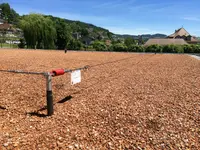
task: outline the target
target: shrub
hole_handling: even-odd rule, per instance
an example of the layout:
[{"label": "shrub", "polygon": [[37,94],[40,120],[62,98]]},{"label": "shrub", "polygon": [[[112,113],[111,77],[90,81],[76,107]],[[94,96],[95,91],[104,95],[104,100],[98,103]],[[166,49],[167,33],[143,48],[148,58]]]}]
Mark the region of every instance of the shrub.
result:
[{"label": "shrub", "polygon": [[88,50],[90,51],[95,50],[92,45],[91,45],[87,47],[87,51]]},{"label": "shrub", "polygon": [[108,51],[115,51],[113,49],[113,45],[109,45],[111,46],[108,46]]},{"label": "shrub", "polygon": [[107,49],[106,43],[105,45],[104,43],[99,41],[95,41],[93,44],[93,48],[97,51],[107,51],[108,47]]},{"label": "shrub", "polygon": [[191,45],[192,51],[194,53],[200,53],[200,46],[198,45]]},{"label": "shrub", "polygon": [[145,51],[148,52],[162,52],[162,46],[155,44],[156,45],[151,45],[147,47],[146,47]]},{"label": "shrub", "polygon": [[113,51],[122,52],[128,51],[127,50],[127,48],[124,44],[120,43],[116,43],[118,44],[114,44],[113,47]]},{"label": "shrub", "polygon": [[192,45],[184,45],[183,48],[185,53],[193,53],[193,49]]},{"label": "shrub", "polygon": [[163,49],[162,52],[166,53],[170,53],[171,52],[171,48],[170,45],[165,45],[164,47],[163,45]]},{"label": "shrub", "polygon": [[73,39],[71,39],[67,45],[67,48],[71,50],[80,50],[82,46],[82,43],[80,41]]},{"label": "shrub", "polygon": [[24,39],[20,39],[20,43],[18,45],[19,48],[25,48],[25,44],[26,46],[25,41]]},{"label": "shrub", "polygon": [[129,52],[144,52],[144,47],[137,45],[133,45],[133,44],[129,46],[128,49]]},{"label": "shrub", "polygon": [[164,46],[163,47],[163,52],[168,53],[184,53],[184,49],[182,45],[166,45]]},{"label": "shrub", "polygon": [[183,46],[179,45],[178,44],[175,48],[176,53],[184,53],[184,51]]}]

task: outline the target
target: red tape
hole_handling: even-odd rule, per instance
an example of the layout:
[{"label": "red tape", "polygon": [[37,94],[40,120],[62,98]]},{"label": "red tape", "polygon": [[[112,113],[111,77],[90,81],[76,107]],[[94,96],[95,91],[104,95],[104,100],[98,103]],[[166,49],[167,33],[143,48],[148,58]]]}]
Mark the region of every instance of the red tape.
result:
[{"label": "red tape", "polygon": [[65,70],[63,69],[57,69],[52,71],[54,77],[55,76],[59,76],[65,74]]}]

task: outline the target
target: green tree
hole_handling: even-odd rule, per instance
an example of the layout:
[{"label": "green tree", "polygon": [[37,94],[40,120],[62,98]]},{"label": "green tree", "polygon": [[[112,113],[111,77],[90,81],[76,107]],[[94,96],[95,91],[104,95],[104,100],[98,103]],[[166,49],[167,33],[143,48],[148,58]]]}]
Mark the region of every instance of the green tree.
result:
[{"label": "green tree", "polygon": [[108,31],[107,34],[108,38],[111,40],[113,40],[112,33]]},{"label": "green tree", "polygon": [[121,43],[116,43],[118,44],[114,44],[112,48],[114,50],[112,51],[122,52],[127,51],[127,46],[125,44]]},{"label": "green tree", "polygon": [[2,3],[0,6],[0,7],[2,10],[2,12],[1,17],[6,20],[8,21],[9,15],[10,17],[10,9],[11,9],[9,4],[7,3]]},{"label": "green tree", "polygon": [[67,44],[70,40],[72,38],[71,35],[71,30],[69,26],[67,26],[67,25],[63,20],[59,19],[57,20],[56,21],[56,30],[57,34],[56,45],[57,49],[65,49]]},{"label": "green tree", "polygon": [[97,51],[107,51],[108,49],[105,43],[104,42],[96,41],[93,43],[93,48]]},{"label": "green tree", "polygon": [[128,51],[131,52],[144,52],[144,47],[140,45],[133,45],[135,44],[131,45],[128,47]]},{"label": "green tree", "polygon": [[2,12],[0,17],[7,21],[9,22],[7,23],[17,24],[19,22],[19,18],[20,18],[19,14],[15,12],[16,11],[12,9],[8,3],[4,3],[0,4],[0,6],[1,10],[2,8]]},{"label": "green tree", "polygon": [[28,48],[38,48],[51,49],[55,48],[56,30],[54,25],[51,19],[47,18],[40,14],[32,14],[24,16],[20,23],[20,25],[24,33],[24,37]]},{"label": "green tree", "polygon": [[21,38],[20,41],[20,43],[18,45],[19,48],[25,48],[25,40]]},{"label": "green tree", "polygon": [[131,37],[127,37],[129,38],[126,38],[124,42],[127,47],[131,46],[132,45],[136,44],[135,40]]},{"label": "green tree", "polygon": [[89,34],[88,30],[86,28],[82,28],[81,31],[81,35],[84,36],[88,36]]},{"label": "green tree", "polygon": [[67,45],[67,48],[71,50],[80,50],[82,46],[82,43],[79,41],[72,38]]},{"label": "green tree", "polygon": [[162,52],[163,48],[162,50],[162,46],[155,44],[156,45],[151,45],[147,47],[146,46],[145,52],[154,52],[154,53],[158,52]]},{"label": "green tree", "polygon": [[167,45],[163,46],[163,52],[168,53],[184,53],[184,47],[186,46],[176,45]]}]

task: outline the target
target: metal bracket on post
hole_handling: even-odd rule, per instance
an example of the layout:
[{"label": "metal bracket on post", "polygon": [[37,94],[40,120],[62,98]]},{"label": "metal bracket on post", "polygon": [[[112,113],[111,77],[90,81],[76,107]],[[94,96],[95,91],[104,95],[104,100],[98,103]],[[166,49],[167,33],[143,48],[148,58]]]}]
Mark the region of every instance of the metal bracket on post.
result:
[{"label": "metal bracket on post", "polygon": [[52,85],[52,75],[49,71],[46,75],[46,84],[47,88],[46,86],[47,92],[47,115],[49,116],[53,115],[54,110],[53,109],[53,100]]}]

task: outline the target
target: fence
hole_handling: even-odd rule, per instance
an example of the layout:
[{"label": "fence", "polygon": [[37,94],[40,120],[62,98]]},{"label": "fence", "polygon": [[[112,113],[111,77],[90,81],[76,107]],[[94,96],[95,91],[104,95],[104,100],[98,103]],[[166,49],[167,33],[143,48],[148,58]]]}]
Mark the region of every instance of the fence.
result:
[{"label": "fence", "polygon": [[75,71],[88,69],[90,67],[88,66],[84,66],[84,67],[73,69],[59,69],[53,70],[50,72],[32,72],[20,70],[0,70],[0,72],[5,72],[12,73],[23,74],[36,75],[40,75],[45,76],[46,80],[46,92],[47,108],[47,115],[49,116],[53,115],[54,111],[53,106],[53,100],[52,83],[52,77],[61,76],[59,75],[64,75],[66,73],[71,73]]}]

